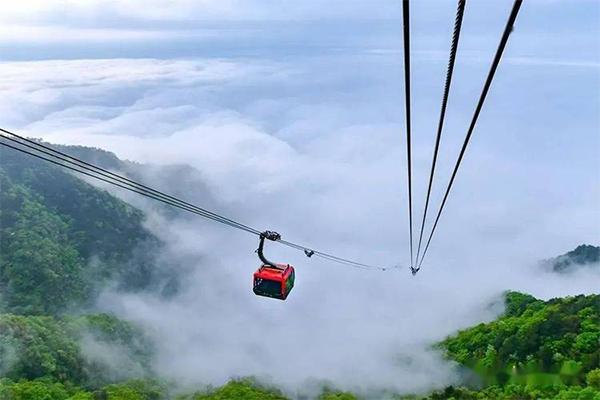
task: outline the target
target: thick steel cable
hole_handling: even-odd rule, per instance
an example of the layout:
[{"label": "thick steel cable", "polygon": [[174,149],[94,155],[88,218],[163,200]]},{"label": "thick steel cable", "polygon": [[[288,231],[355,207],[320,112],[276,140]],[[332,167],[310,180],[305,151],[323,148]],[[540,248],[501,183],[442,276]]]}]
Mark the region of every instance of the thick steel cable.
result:
[{"label": "thick steel cable", "polygon": [[[52,157],[52,159],[0,141],[2,145],[84,175],[161,202],[166,204],[227,225],[234,228],[240,229],[252,234],[260,235],[260,231],[224,217],[156,190],[127,178],[91,164],[45,145],[25,138],[0,128],[1,131],[23,139],[26,143],[4,135],[0,135],[1,138],[10,140],[16,143]],[[327,260],[361,269],[376,269],[384,271],[389,268],[361,263],[355,261],[339,257],[288,241],[277,240],[282,244],[304,252],[305,254],[310,253]],[[38,148],[31,145],[36,145],[41,148]]]},{"label": "thick steel cable", "polygon": [[409,214],[410,266],[413,267],[413,230],[412,207],[412,179],[411,140],[411,105],[410,82],[410,23],[409,0],[403,0],[403,27],[404,49],[404,69],[405,91],[406,128],[407,167],[408,185],[408,202]]},{"label": "thick steel cable", "polygon": [[356,267],[363,268],[371,269],[375,268],[384,271],[391,268],[385,267],[377,266],[361,263],[329,254],[317,250],[313,250],[309,248],[292,243],[285,240],[279,240],[277,242],[286,246],[294,248],[303,251],[307,251],[311,252],[316,256],[329,260],[344,264],[350,264]]},{"label": "thick steel cable", "polygon": [[455,20],[452,38],[444,90],[439,119],[433,155],[430,172],[428,187],[419,236],[416,258],[418,262],[420,254],[424,230],[433,182],[441,137],[446,111],[454,68],[456,56],[460,35],[466,0],[458,0],[458,3]]},{"label": "thick steel cable", "polygon": [[[135,186],[104,174],[93,169],[83,166],[51,153],[11,138],[1,135],[0,137],[10,140],[21,145],[50,156],[67,163],[99,175],[98,176],[78,170],[61,163],[59,163],[43,158],[42,159],[83,174],[134,192],[182,209],[189,211],[207,218],[230,226],[236,228],[241,229],[253,234],[260,234],[254,232],[255,230],[241,225],[217,218],[196,207],[186,205],[181,202],[178,202],[167,199],[163,196],[156,195],[149,191],[141,189]],[[98,177],[103,175],[105,178]],[[15,149],[13,146],[7,146]]]},{"label": "thick steel cable", "polygon": [[60,151],[52,147],[24,137],[4,129],[0,127],[0,132],[11,135],[20,140],[4,136],[3,137],[27,147],[54,157],[59,157],[65,161],[85,169],[90,170],[110,179],[114,179],[124,184],[131,185],[145,192],[148,192],[158,196],[184,205],[196,209],[198,212],[206,214],[207,218],[219,220],[224,223],[232,226],[236,226],[243,230],[254,234],[259,235],[260,231],[207,210],[142,184],[98,166],[89,163]]},{"label": "thick steel cable", "polygon": [[503,53],[508,41],[510,35],[513,30],[515,21],[523,0],[515,0],[492,63],[481,94],[459,155],[439,209],[431,232],[428,238],[419,266],[420,268],[429,248],[432,239],[456,176],[458,170],[460,166],[482,108]]},{"label": "thick steel cable", "polygon": [[[75,164],[68,165],[56,160],[66,161],[57,157],[53,156],[55,159],[48,158],[11,145],[0,141],[0,145],[2,145],[32,156],[37,158],[54,164],[87,176],[121,188],[144,196],[158,201],[184,210],[213,220],[217,222],[223,222],[212,218],[204,214],[196,211],[190,207],[186,207],[176,203],[165,200],[151,194],[136,189],[130,185],[122,184],[117,182],[111,178],[105,178],[77,168]],[[239,228],[238,226],[227,224],[228,225],[235,228]],[[1,135],[0,137],[7,139],[6,136]]]}]

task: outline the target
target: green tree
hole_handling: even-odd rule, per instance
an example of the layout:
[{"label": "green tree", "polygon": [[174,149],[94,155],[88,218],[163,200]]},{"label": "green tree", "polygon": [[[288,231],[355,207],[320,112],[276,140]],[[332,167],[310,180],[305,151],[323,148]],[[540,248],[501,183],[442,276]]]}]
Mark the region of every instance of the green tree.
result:
[{"label": "green tree", "polygon": [[244,379],[240,380],[234,380],[229,382],[225,385],[215,390],[205,392],[201,392],[190,395],[179,396],[178,400],[287,400],[279,390],[271,388],[263,387],[253,380],[249,379]]},{"label": "green tree", "polygon": [[583,382],[587,372],[600,366],[600,295],[579,296],[554,299],[544,302],[527,295],[510,292],[506,294],[506,313],[496,320],[467,329],[445,340],[441,345],[446,351],[447,355],[466,366],[473,368],[488,382],[494,382],[504,384],[515,381],[529,381],[533,384],[539,381],[544,386],[548,380],[571,384]]},{"label": "green tree", "polygon": [[588,386],[589,386],[600,391],[600,369],[595,369],[587,373],[586,379]]},{"label": "green tree", "polygon": [[344,392],[345,393],[325,393],[321,394],[318,398],[318,400],[357,400],[358,398],[354,395],[353,394]]},{"label": "green tree", "polygon": [[[161,242],[143,226],[144,214],[139,210],[116,198],[106,191],[97,189],[66,170],[0,147],[0,306],[0,310],[22,314],[55,314],[65,312],[71,305],[78,306],[91,302],[106,282],[116,283],[119,289],[163,291],[165,295],[173,294],[178,289],[178,271],[166,262],[157,263]],[[110,153],[77,147],[63,150],[79,153],[83,157],[114,169],[128,169],[130,165],[122,162]]]},{"label": "green tree", "polygon": [[70,394],[63,384],[46,380],[40,380],[13,382],[6,380],[0,380],[0,400],[66,400]]},{"label": "green tree", "polygon": [[15,357],[5,366],[4,375],[14,379],[32,379],[46,377],[50,377],[57,380],[79,382],[83,380],[83,361],[79,351],[78,343],[74,339],[72,333],[64,323],[51,317],[33,316],[29,317],[5,314],[0,316],[0,343],[6,343],[10,347]]},{"label": "green tree", "polygon": [[0,280],[5,287],[4,302],[14,311],[27,314],[54,314],[64,309],[71,303],[79,303],[85,296],[86,286],[82,276],[83,266],[77,250],[70,245],[67,236],[68,224],[36,202],[26,200],[14,227],[8,234],[8,254],[2,258],[2,265],[0,265]]}]

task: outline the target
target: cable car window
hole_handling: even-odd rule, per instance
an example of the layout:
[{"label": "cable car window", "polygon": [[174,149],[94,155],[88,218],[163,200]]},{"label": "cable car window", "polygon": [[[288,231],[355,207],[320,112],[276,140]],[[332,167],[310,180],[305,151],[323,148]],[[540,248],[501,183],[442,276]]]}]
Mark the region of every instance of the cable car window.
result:
[{"label": "cable car window", "polygon": [[265,295],[279,297],[281,296],[281,282],[264,279],[256,278],[254,287],[254,291]]}]

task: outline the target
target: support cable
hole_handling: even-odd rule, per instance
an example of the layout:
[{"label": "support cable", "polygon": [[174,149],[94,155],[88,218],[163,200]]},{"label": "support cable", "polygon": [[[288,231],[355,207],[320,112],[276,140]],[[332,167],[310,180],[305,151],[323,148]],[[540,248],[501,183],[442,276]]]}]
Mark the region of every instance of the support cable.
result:
[{"label": "support cable", "polygon": [[443,210],[457,173],[468,145],[480,113],[487,95],[504,50],[507,44],[510,35],[514,28],[514,24],[523,0],[515,0],[492,63],[476,108],[456,163],[435,220],[433,227],[429,236],[421,259],[417,267],[420,268],[426,255]]},{"label": "support cable", "polygon": [[409,216],[410,264],[411,270],[413,270],[413,230],[412,207],[412,181],[411,138],[411,104],[410,81],[410,23],[409,0],[403,0],[403,27],[404,49],[404,69],[405,91],[406,126],[407,169],[408,180],[408,200]]},{"label": "support cable", "polygon": [[[416,258],[418,262],[420,254],[424,230],[434,177],[439,148],[449,94],[454,68],[456,56],[460,35],[466,0],[458,0],[458,4],[456,14],[449,58],[443,96],[438,125],[435,144],[431,166],[428,187],[425,204],[420,230]],[[412,272],[418,272],[419,266]]]}]

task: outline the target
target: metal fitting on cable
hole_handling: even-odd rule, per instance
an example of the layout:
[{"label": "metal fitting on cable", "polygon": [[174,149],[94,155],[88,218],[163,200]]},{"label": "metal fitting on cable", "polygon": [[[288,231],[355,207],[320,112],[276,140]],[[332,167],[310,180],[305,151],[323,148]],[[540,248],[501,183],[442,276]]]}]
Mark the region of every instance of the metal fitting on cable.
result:
[{"label": "metal fitting on cable", "polygon": [[260,235],[261,238],[264,238],[273,241],[277,241],[281,239],[281,235],[278,233],[274,231],[270,231],[269,230],[262,232]]}]

